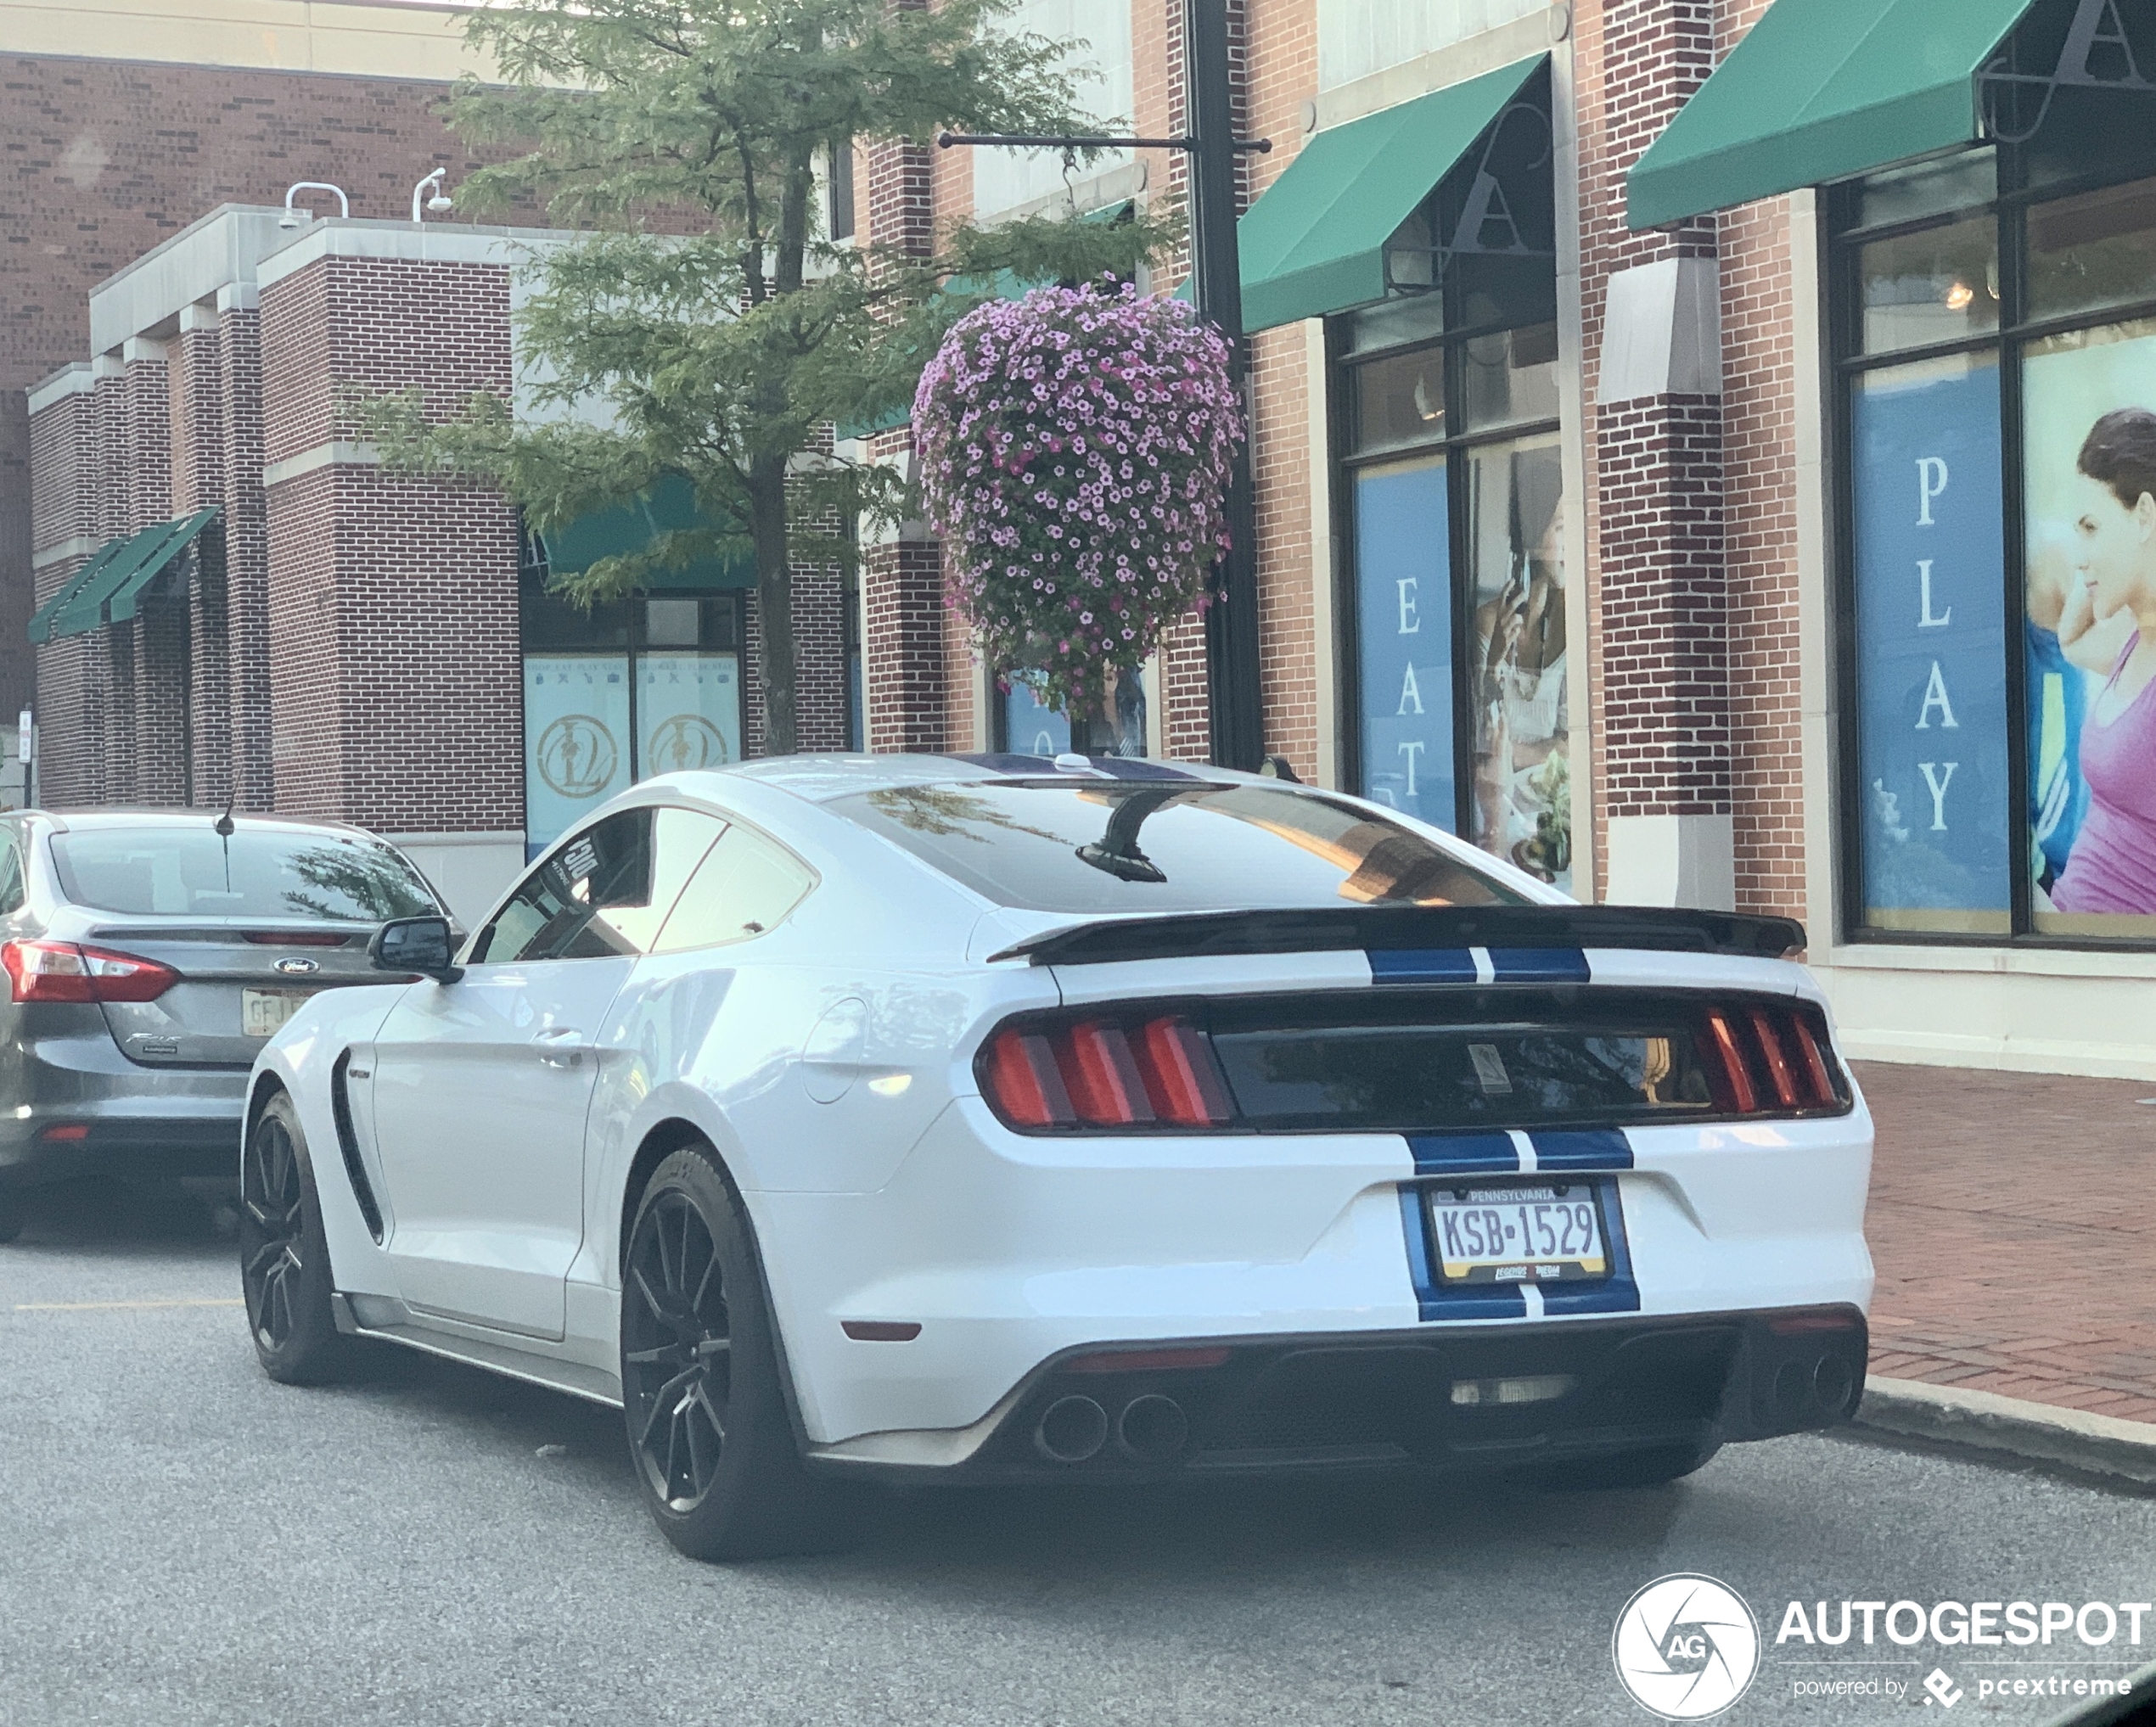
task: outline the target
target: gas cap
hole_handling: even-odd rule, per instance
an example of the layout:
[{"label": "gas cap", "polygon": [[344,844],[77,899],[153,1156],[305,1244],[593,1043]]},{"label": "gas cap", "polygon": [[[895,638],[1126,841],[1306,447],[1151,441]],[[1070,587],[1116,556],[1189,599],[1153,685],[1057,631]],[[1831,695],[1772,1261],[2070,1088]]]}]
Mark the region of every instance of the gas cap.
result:
[{"label": "gas cap", "polygon": [[867,1011],[863,1001],[850,996],[834,1004],[820,1018],[805,1043],[801,1059],[804,1085],[812,1101],[826,1104],[837,1102],[851,1089],[862,1063],[865,1046]]}]

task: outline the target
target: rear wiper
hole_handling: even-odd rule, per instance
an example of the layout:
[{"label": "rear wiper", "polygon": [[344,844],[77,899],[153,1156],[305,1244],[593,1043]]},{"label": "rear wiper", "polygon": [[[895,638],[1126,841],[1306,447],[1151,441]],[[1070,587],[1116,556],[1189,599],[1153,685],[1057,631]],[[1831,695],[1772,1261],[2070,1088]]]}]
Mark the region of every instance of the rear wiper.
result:
[{"label": "rear wiper", "polygon": [[1111,814],[1101,840],[1078,847],[1075,854],[1081,861],[1122,880],[1159,884],[1167,881],[1165,872],[1138,848],[1138,833],[1143,822],[1152,814],[1180,795],[1180,788],[1164,788],[1136,792],[1120,801]]}]

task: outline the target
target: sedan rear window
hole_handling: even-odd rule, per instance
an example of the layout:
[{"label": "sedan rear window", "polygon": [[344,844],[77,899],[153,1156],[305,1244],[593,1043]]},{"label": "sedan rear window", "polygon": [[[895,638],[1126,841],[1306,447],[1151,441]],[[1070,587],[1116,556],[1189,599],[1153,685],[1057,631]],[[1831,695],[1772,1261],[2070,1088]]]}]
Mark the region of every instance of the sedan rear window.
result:
[{"label": "sedan rear window", "polygon": [[1320,794],[1259,784],[1057,780],[885,788],[835,800],[828,807],[879,833],[991,900],[1009,906],[1053,911],[1119,914],[1380,904],[1435,906],[1531,903],[1412,827]]},{"label": "sedan rear window", "polygon": [[377,842],[333,834],[243,828],[228,837],[219,835],[207,820],[200,827],[95,827],[55,834],[51,844],[62,890],[70,901],[89,908],[126,914],[379,922],[390,918],[435,913],[440,908],[425,884],[396,852]]}]

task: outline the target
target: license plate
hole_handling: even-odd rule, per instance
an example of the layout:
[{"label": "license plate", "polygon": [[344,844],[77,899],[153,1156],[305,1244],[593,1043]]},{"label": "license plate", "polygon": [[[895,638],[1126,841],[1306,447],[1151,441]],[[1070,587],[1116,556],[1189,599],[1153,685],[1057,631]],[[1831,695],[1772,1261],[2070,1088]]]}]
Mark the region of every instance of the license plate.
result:
[{"label": "license plate", "polygon": [[1561,1185],[1484,1186],[1432,1190],[1428,1203],[1441,1279],[1447,1283],[1554,1282],[1605,1277],[1609,1273],[1600,1213],[1592,1186],[1582,1182]]},{"label": "license plate", "polygon": [[244,1035],[267,1039],[280,1029],[310,997],[311,992],[246,989],[242,993]]}]

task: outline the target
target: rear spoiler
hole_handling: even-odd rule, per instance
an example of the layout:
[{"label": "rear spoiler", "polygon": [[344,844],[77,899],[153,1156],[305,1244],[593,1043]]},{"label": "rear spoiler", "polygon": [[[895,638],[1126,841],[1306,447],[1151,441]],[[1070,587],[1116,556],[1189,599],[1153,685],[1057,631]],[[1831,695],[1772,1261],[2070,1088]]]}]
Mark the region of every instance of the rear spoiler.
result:
[{"label": "rear spoiler", "polygon": [[1784,958],[1804,950],[1805,929],[1797,920],[1691,910],[1608,906],[1493,906],[1468,907],[1371,906],[1182,914],[1103,921],[1056,930],[1017,943],[991,956],[991,962],[1022,959],[1035,966],[1093,964],[1158,959],[1339,950],[1592,948]]}]

